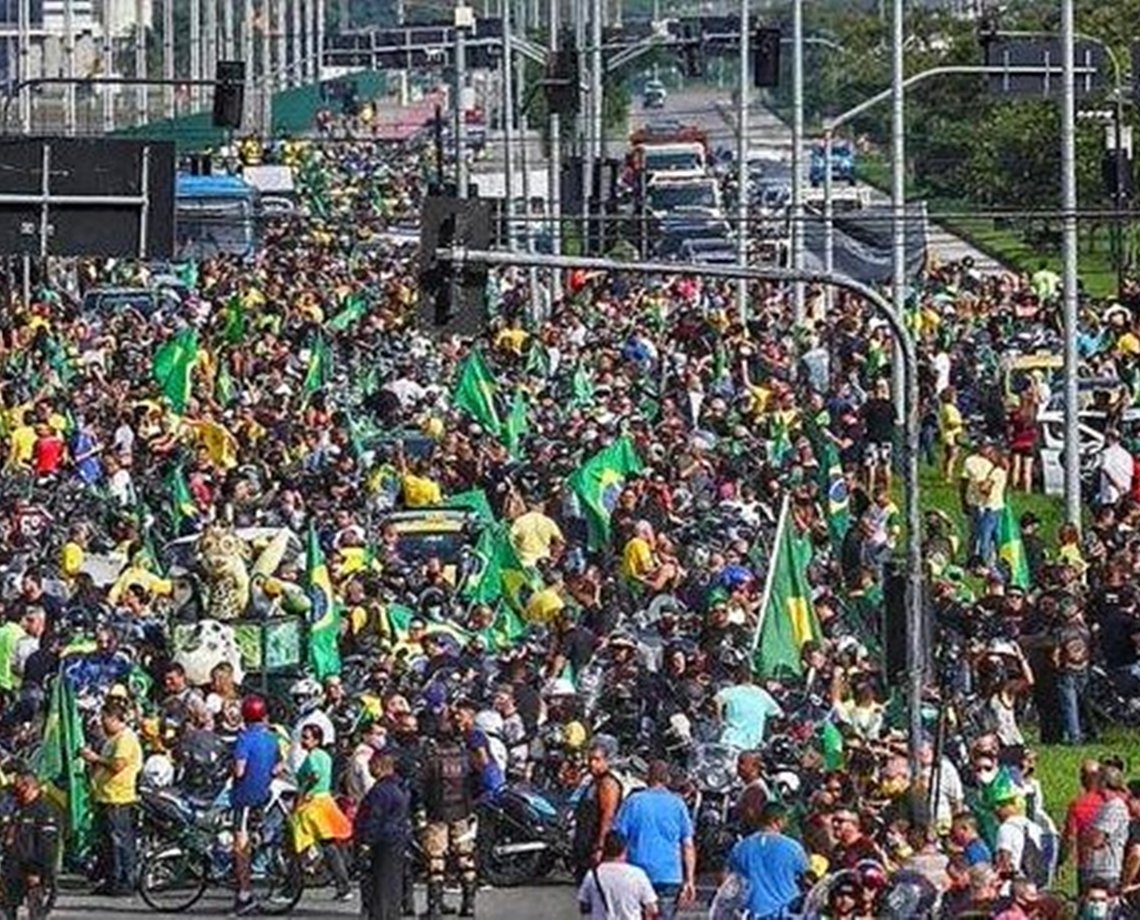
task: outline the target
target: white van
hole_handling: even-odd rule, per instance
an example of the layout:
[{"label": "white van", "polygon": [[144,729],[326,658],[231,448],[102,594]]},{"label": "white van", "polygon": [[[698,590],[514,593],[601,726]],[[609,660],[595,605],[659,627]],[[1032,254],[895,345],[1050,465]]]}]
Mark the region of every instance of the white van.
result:
[{"label": "white van", "polygon": [[671,178],[704,178],[707,174],[707,159],[704,145],[697,142],[677,142],[679,143],[645,144],[639,148],[639,159],[641,168],[649,180],[659,176],[667,176]]},{"label": "white van", "polygon": [[662,218],[671,216],[690,215],[710,217],[720,219],[724,217],[720,186],[717,180],[712,177],[679,179],[669,174],[656,177],[650,181],[647,192],[647,207],[653,217]]}]

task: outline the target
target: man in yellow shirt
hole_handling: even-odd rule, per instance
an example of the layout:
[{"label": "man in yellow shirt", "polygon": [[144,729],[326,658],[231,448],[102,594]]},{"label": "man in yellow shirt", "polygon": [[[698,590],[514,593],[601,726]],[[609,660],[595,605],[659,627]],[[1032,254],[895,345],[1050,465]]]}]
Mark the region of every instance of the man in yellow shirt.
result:
[{"label": "man in yellow shirt", "polygon": [[134,891],[136,880],[137,849],[135,812],[138,799],[136,781],[143,764],[142,750],[137,735],[126,723],[126,704],[120,699],[108,699],[102,711],[101,720],[106,739],[99,753],[86,746],[79,753],[91,768],[92,797],[96,807],[96,826],[102,855],[101,880],[96,893],[111,896],[128,896]]},{"label": "man in yellow shirt", "polygon": [[997,530],[1001,513],[1005,506],[1005,491],[1007,479],[1006,460],[992,443],[985,443],[964,461],[960,483],[960,497],[963,513],[971,520],[971,557],[989,567],[994,562],[997,550]]},{"label": "man in yellow shirt", "polygon": [[647,585],[658,567],[654,553],[655,536],[651,524],[643,519],[635,523],[634,535],[626,544],[623,550],[621,569],[623,576],[637,585]]},{"label": "man in yellow shirt", "polygon": [[527,511],[514,520],[510,530],[510,538],[521,563],[525,566],[529,567],[558,554],[564,541],[563,535],[556,522],[545,514],[545,504],[541,500],[530,502]]}]

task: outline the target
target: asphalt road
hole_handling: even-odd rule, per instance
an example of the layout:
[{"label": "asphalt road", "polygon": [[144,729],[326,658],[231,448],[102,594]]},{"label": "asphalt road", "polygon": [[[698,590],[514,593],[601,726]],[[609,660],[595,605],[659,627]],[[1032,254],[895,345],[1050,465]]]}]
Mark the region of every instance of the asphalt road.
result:
[{"label": "asphalt road", "polygon": [[[477,916],[489,920],[579,920],[574,891],[568,883],[551,883],[514,889],[484,890],[479,893],[477,903]],[[111,899],[88,896],[78,892],[64,892],[51,915],[54,920],[75,920],[98,917],[213,918],[228,916],[232,905],[232,893],[218,889],[211,891],[189,912],[182,914],[163,914],[152,911],[139,897]],[[342,903],[331,900],[331,888],[307,894],[289,917],[306,918],[359,915],[360,905],[358,897],[349,902]],[[707,908],[684,911],[681,916],[687,920],[707,916]],[[422,885],[417,891],[418,907],[424,909]],[[448,902],[458,905],[458,891],[448,894]]]},{"label": "asphalt road", "polygon": [[[650,119],[673,118],[705,128],[713,145],[735,145],[735,112],[731,105],[732,88],[718,89],[709,87],[685,90],[670,94],[664,108],[650,111],[643,110],[635,98],[631,115],[631,131]],[[771,112],[755,105],[749,113],[749,147],[764,148],[779,151],[790,164],[792,149],[790,128]],[[969,255],[979,270],[988,272],[1001,270],[1001,266],[993,259],[932,222],[928,229],[929,246],[940,262],[957,261]],[[803,160],[805,194],[810,189],[805,176],[811,148],[818,140],[810,136],[805,142]],[[860,184],[866,190],[874,204],[889,204],[889,197],[876,189]]]}]

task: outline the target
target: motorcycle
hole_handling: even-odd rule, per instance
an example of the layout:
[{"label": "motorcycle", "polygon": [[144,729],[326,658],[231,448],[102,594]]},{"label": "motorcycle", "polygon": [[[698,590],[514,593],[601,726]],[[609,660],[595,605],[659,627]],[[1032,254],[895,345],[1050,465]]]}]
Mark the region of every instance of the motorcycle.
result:
[{"label": "motorcycle", "polygon": [[[173,789],[145,789],[141,796],[144,812],[160,831],[151,838],[156,842],[144,858],[140,872],[139,891],[145,903],[155,911],[175,913],[186,911],[201,899],[210,885],[234,887],[233,842],[228,791],[207,804],[194,800]],[[303,895],[304,879],[287,837],[289,785],[279,780],[272,783],[270,800],[263,810],[260,822],[250,828],[251,867],[255,898],[262,914],[278,915],[290,912]]]},{"label": "motorcycle", "polygon": [[559,807],[539,791],[519,786],[508,786],[481,801],[477,807],[478,823],[477,852],[481,875],[486,882],[497,887],[513,887],[545,877],[561,862],[569,866],[571,859],[569,811]]},{"label": "motorcycle", "polygon": [[691,752],[688,773],[693,779],[695,791],[691,805],[697,851],[699,855],[699,871],[703,873],[720,871],[725,865],[729,852],[739,836],[732,823],[732,800],[736,785],[736,763],[739,752],[734,746],[717,743],[697,743]]}]

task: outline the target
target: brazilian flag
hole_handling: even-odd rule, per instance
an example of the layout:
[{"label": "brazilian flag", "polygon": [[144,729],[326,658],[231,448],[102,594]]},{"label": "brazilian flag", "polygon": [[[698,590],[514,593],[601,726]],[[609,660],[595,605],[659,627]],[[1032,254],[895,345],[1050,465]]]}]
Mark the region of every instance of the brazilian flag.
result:
[{"label": "brazilian flag", "polygon": [[191,394],[191,374],[198,357],[198,335],[196,330],[189,328],[180,331],[158,348],[154,355],[152,372],[164,395],[178,414],[184,413]]},{"label": "brazilian flag", "polygon": [[308,656],[308,664],[318,681],[341,673],[341,662],[339,649],[340,613],[335,602],[327,564],[314,525],[310,523],[307,540],[306,557],[305,590],[311,602]]},{"label": "brazilian flag", "polygon": [[456,407],[464,410],[476,420],[488,433],[497,438],[504,434],[504,426],[495,402],[497,387],[495,379],[478,351],[473,351],[462,363],[452,401]]},{"label": "brazilian flag", "polygon": [[595,455],[569,477],[568,484],[581,501],[586,512],[589,533],[588,542],[590,551],[608,546],[611,542],[610,517],[628,477],[642,470],[643,465],[629,437],[623,436]]},{"label": "brazilian flag", "polygon": [[1030,576],[1019,523],[1009,505],[1006,504],[999,518],[997,536],[1000,557],[1009,567],[1011,575],[1010,585],[1024,590],[1029,588]]}]

